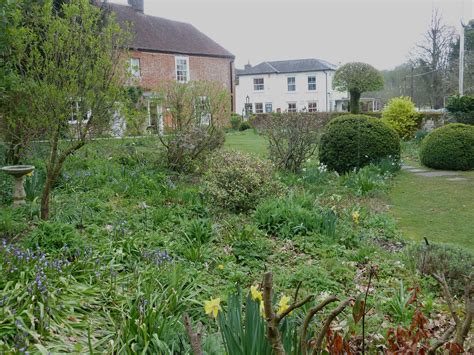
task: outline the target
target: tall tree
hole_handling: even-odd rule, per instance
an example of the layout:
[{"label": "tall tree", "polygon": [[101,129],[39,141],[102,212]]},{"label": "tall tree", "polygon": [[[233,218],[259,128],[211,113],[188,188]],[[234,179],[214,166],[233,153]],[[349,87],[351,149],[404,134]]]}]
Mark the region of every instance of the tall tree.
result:
[{"label": "tall tree", "polygon": [[350,97],[350,108],[351,112],[356,114],[360,112],[360,105],[359,103],[362,92],[381,90],[384,85],[384,81],[382,75],[372,66],[366,63],[354,62],[352,63],[348,63],[340,67],[335,73],[333,83],[333,88],[342,91],[349,91]]},{"label": "tall tree", "polygon": [[[0,63],[9,71],[10,80],[18,84],[3,92],[2,103],[14,96],[21,107],[28,107],[28,113],[18,112],[10,105],[5,113],[3,105],[1,115],[4,129],[9,133],[21,127],[20,134],[28,134],[40,132],[48,147],[48,154],[45,159],[46,179],[41,198],[41,218],[49,219],[49,203],[51,190],[60,173],[66,159],[82,147],[96,134],[108,129],[113,118],[114,104],[121,99],[123,82],[125,78],[125,55],[123,48],[127,47],[129,36],[127,32],[123,32],[110,13],[107,17],[100,8],[92,5],[87,0],[71,0],[63,3],[59,12],[55,10],[53,0],[45,0],[44,3],[33,3],[29,9],[33,15],[32,20],[27,22],[22,21],[22,6],[12,7],[9,18],[13,20],[8,29],[12,34],[13,39],[9,45],[9,61]],[[29,118],[24,122],[19,122],[24,117]]]},{"label": "tall tree", "polygon": [[432,14],[430,27],[425,34],[423,41],[416,45],[416,49],[412,61],[415,66],[421,71],[418,75],[422,78],[426,92],[429,92],[429,104],[432,108],[437,109],[442,108],[444,103],[444,97],[447,93],[445,89],[445,85],[447,81],[449,62],[448,60],[455,37],[454,29],[444,24],[441,14],[435,9]]}]

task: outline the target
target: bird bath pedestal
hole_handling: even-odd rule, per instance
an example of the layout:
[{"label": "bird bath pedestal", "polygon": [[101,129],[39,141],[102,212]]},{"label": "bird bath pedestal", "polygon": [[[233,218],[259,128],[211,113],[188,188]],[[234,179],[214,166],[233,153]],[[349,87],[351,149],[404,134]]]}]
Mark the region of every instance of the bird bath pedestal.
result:
[{"label": "bird bath pedestal", "polygon": [[17,207],[25,203],[25,199],[26,195],[24,188],[24,177],[29,174],[32,173],[35,167],[30,165],[16,165],[12,166],[7,166],[0,168],[0,170],[14,177],[15,181],[14,194],[14,207]]}]

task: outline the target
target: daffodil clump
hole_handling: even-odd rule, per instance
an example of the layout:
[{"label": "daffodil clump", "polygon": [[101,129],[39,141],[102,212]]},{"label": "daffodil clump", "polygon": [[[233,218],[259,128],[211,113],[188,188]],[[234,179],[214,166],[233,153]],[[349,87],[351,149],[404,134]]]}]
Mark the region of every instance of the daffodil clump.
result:
[{"label": "daffodil clump", "polygon": [[217,318],[218,312],[219,312],[221,308],[220,305],[221,299],[219,298],[215,298],[204,302],[204,306],[205,312],[206,314],[215,318]]},{"label": "daffodil clump", "polygon": [[359,211],[354,211],[352,214],[352,219],[354,223],[354,224],[358,225],[360,221],[360,215]]},{"label": "daffodil clump", "polygon": [[286,296],[287,295],[282,295],[282,296],[278,304],[279,308],[277,314],[280,315],[286,311],[289,307],[289,305],[290,297]]}]

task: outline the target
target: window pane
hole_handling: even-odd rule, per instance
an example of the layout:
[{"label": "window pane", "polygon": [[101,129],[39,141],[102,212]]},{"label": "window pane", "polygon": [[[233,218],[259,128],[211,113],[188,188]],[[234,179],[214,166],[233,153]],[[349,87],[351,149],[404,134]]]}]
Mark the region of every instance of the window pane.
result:
[{"label": "window pane", "polygon": [[140,75],[140,62],[139,58],[130,58],[130,60],[129,71],[132,77],[139,77]]},{"label": "window pane", "polygon": [[259,91],[264,90],[264,79],[262,78],[254,78],[254,89],[255,91]]},{"label": "window pane", "polygon": [[186,58],[176,58],[176,80],[183,83],[188,81],[189,70],[188,67],[188,59]]},{"label": "window pane", "polygon": [[295,91],[296,89],[296,84],[295,77],[288,77],[287,80],[288,91]]}]

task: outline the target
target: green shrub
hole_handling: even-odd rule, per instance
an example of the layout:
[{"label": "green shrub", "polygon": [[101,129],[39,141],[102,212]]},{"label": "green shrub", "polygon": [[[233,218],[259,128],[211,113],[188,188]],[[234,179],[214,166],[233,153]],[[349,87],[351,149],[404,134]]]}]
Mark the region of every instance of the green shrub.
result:
[{"label": "green shrub", "polygon": [[337,222],[337,216],[332,210],[320,208],[319,206],[314,206],[311,200],[303,197],[297,197],[293,196],[289,198],[275,199],[268,200],[259,205],[256,210],[254,216],[258,228],[269,234],[278,236],[284,238],[291,238],[296,235],[305,235],[311,233],[319,233],[330,236],[334,236]]},{"label": "green shrub", "polygon": [[469,170],[474,168],[474,126],[461,124],[450,124],[437,129],[429,134],[422,142],[420,153],[421,162],[426,166],[436,169],[463,170]]},{"label": "green shrub", "polygon": [[448,284],[457,295],[462,295],[468,278],[474,277],[474,256],[467,251],[458,247],[445,244],[433,244],[427,245],[423,243],[414,245],[408,249],[407,253],[409,260],[417,270],[424,274],[430,275],[435,273],[444,275]]},{"label": "green shrub", "polygon": [[418,127],[418,122],[421,120],[421,116],[416,112],[415,106],[410,97],[405,97],[401,96],[390,100],[388,104],[384,109],[382,113],[382,121],[386,123],[396,131],[402,139],[409,139],[413,137]]},{"label": "green shrub", "polygon": [[330,169],[342,173],[362,167],[388,157],[398,160],[400,156],[400,142],[397,133],[391,128],[384,123],[377,119],[362,115],[346,115],[334,119],[329,124],[325,133],[322,137],[319,149],[319,153],[320,161]]},{"label": "green shrub", "polygon": [[230,124],[232,129],[238,131],[241,124],[242,120],[241,116],[237,114],[232,114],[230,118]]},{"label": "green shrub", "polygon": [[60,252],[70,256],[84,248],[85,244],[81,236],[73,226],[59,222],[45,221],[41,221],[37,226],[23,242],[26,247],[32,249],[40,248],[43,252]]},{"label": "green shrub", "polygon": [[458,95],[450,97],[446,106],[447,111],[449,112],[457,123],[462,123],[467,124],[474,125],[474,96],[467,96],[469,95],[461,96]]},{"label": "green shrub", "polygon": [[281,190],[281,185],[274,180],[273,172],[273,168],[269,162],[258,159],[257,157],[237,152],[223,152],[210,159],[209,168],[203,178],[203,191],[205,195],[209,200],[211,204],[233,211],[238,212],[254,209],[259,200],[268,196],[274,195]]},{"label": "green shrub", "polygon": [[245,121],[241,123],[239,127],[239,131],[244,131],[252,128],[251,127],[251,126],[249,122]]}]

